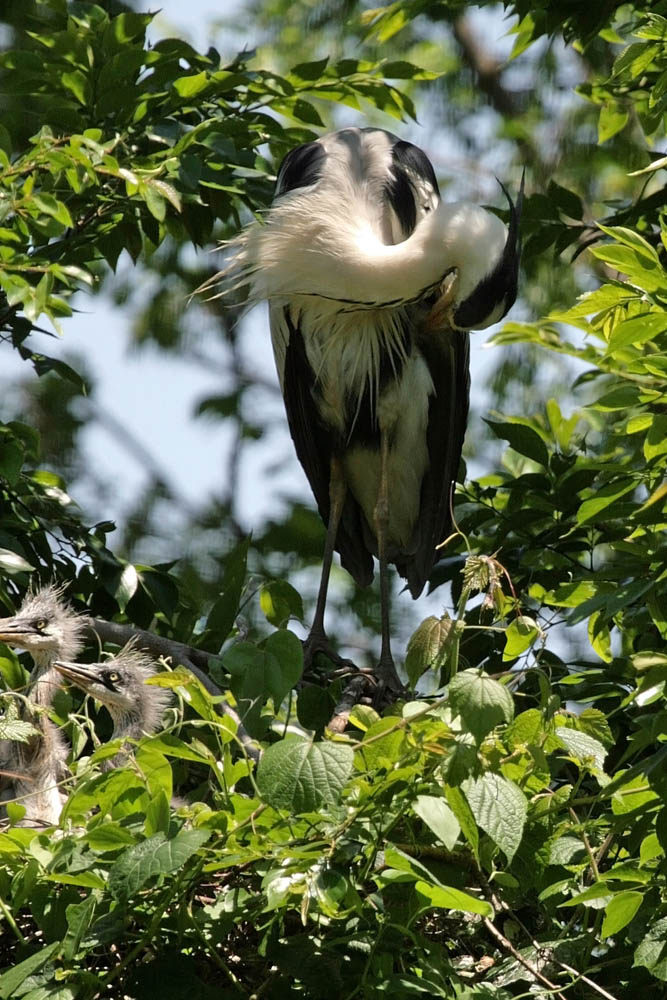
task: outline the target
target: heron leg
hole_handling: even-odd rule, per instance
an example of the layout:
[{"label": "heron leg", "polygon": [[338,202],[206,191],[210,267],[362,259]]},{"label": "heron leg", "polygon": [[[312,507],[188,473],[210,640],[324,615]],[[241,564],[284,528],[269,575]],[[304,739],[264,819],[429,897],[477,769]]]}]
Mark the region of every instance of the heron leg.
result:
[{"label": "heron leg", "polygon": [[389,452],[389,441],[387,431],[381,431],[381,465],[379,491],[374,513],[375,529],[378,546],[378,555],[380,571],[381,626],[381,652],[377,670],[380,681],[380,691],[376,700],[381,697],[381,693],[386,687],[395,692],[401,691],[403,686],[396,672],[391,650],[389,602],[389,572],[387,560],[387,533],[389,518],[388,464]]},{"label": "heron leg", "polygon": [[306,671],[311,665],[316,652],[322,652],[336,664],[354,666],[351,662],[342,659],[333,652],[324,628],[324,618],[329,581],[336,539],[346,497],[347,487],[341,462],[335,455],[331,461],[329,494],[330,498],[330,510],[327,528],[320,583],[313,622],[309,635],[304,644],[304,666]]}]

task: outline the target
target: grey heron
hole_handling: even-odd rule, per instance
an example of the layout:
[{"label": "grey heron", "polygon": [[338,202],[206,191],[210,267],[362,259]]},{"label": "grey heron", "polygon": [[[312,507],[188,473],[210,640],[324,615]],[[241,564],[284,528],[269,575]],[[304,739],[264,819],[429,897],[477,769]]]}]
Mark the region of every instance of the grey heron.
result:
[{"label": "grey heron", "polygon": [[[160,727],[164,713],[171,700],[171,694],[168,689],[146,684],[145,681],[155,675],[156,669],[153,659],[129,642],[116,656],[105,661],[86,664],[62,660],[55,661],[54,666],[61,676],[104,705],[111,716],[113,724],[111,740],[138,740],[141,736],[153,733]],[[126,754],[122,749],[116,756],[101,763],[102,770],[108,770],[120,766],[126,758]]]},{"label": "grey heron", "polygon": [[59,729],[46,715],[61,680],[52,665],[57,656],[77,657],[82,647],[83,620],[64,600],[62,588],[49,585],[35,593],[27,595],[15,616],[0,619],[0,641],[24,649],[30,653],[34,664],[27,693],[25,718],[39,731],[26,742],[3,740],[0,749],[1,767],[16,776],[2,794],[3,801],[15,797],[27,809],[20,825],[43,823],[49,825],[58,823],[64,799],[59,784],[67,774],[67,749]]},{"label": "grey heron", "polygon": [[273,348],[291,435],[327,530],[321,580],[306,656],[328,647],[323,621],[333,551],[360,587],[372,583],[374,555],[379,560],[382,637],[378,674],[383,686],[400,691],[390,647],[388,564],[393,562],[415,599],[422,592],[437,557],[436,546],[451,532],[451,488],[456,479],[467,421],[469,393],[469,330],[485,328],[503,317],[516,299],[520,248],[519,226],[524,182],[515,206],[503,187],[509,206],[509,227],[494,214],[471,202],[442,202],[432,164],[422,149],[379,128],[345,128],[290,150],[279,168],[273,202],[264,219],[253,222],[228,248],[227,266],[207,284],[222,280],[224,289],[248,284],[250,301],[268,300]]}]

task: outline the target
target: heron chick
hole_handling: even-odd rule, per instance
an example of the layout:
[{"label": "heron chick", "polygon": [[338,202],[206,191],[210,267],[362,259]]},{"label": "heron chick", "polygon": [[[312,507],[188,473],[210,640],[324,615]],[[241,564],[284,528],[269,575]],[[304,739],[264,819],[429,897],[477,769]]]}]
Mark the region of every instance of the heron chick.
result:
[{"label": "heron chick", "polygon": [[[157,673],[154,660],[130,642],[114,657],[105,661],[85,664],[61,660],[55,661],[54,667],[61,676],[101,703],[109,711],[113,724],[111,740],[137,740],[160,729],[164,712],[171,701],[171,692],[167,689],[144,683]],[[127,758],[126,752],[121,750],[116,756],[101,762],[101,770],[109,770],[122,765]]]},{"label": "heron chick", "polygon": [[[27,594],[16,615],[0,620],[0,641],[27,650],[35,664],[31,672],[23,718],[33,723],[38,732],[26,742],[4,740],[0,746],[0,768],[18,776],[2,788],[2,800],[17,799],[27,809],[20,825],[58,824],[65,797],[58,784],[67,776],[67,748],[58,727],[46,716],[61,681],[52,665],[57,657],[76,658],[82,647],[83,620],[65,601],[62,588],[49,585],[36,592]],[[41,712],[31,710],[33,706],[41,708]]]},{"label": "heron chick", "polygon": [[247,284],[251,301],[268,300],[272,342],[291,435],[327,530],[321,581],[312,629],[306,644],[307,659],[319,649],[328,649],[323,623],[333,550],[360,587],[373,580],[373,556],[379,560],[382,622],[382,644],[378,672],[382,685],[400,690],[390,647],[388,563],[394,563],[415,598],[421,593],[437,558],[436,546],[452,532],[451,499],[461,455],[469,404],[469,330],[484,328],[501,319],[516,299],[520,250],[519,226],[523,185],[516,206],[509,197],[509,227],[490,211],[469,202],[443,203],[432,164],[421,149],[379,128],[345,128],[289,151],[279,168],[273,203],[264,220],[253,222],[228,248],[228,266],[207,284],[222,280],[223,290]]}]

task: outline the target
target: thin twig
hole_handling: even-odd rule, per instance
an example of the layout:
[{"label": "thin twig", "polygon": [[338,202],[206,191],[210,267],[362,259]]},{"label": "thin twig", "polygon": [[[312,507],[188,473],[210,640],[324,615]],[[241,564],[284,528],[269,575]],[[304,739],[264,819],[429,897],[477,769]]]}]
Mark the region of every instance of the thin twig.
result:
[{"label": "thin twig", "polygon": [[549,981],[546,977],[542,975],[536,967],[520,953],[504,935],[498,930],[490,919],[485,917],[483,921],[487,929],[515,959],[529,971],[534,977],[551,991],[561,1000],[566,1000],[565,995],[559,991],[557,986]]}]

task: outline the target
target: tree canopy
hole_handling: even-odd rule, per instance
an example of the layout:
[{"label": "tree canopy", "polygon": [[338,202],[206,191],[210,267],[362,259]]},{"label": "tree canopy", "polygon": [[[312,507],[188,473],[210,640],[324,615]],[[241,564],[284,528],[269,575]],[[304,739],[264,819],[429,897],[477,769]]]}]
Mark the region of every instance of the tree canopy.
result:
[{"label": "tree canopy", "polygon": [[[664,152],[667,93],[667,3],[505,2],[399,0],[375,9],[350,1],[252,0],[242,17],[257,52],[199,52],[179,37],[146,42],[152,15],[121,3],[15,0],[0,13],[0,348],[24,359],[26,382],[0,408],[0,603],[10,616],[29,587],[55,580],[78,610],[92,617],[107,648],[142,629],[170,662],[159,680],[176,698],[164,730],[140,741],[128,766],[104,771],[104,717],[67,689],[51,711],[72,746],[68,798],[58,832],[21,827],[22,803],[9,803],[0,842],[0,997],[70,1000],[100,996],[331,997],[581,998],[665,995],[667,931],[666,695],[667,573],[665,566],[667,306]],[[444,611],[416,624],[406,595],[394,595],[397,632],[410,632],[403,669],[412,693],[381,715],[354,698],[354,682],[321,664],[305,677],[297,629],[313,612],[309,569],[320,561],[324,531],[312,506],[293,500],[275,518],[245,533],[235,495],[239,458],[271,431],[251,402],[265,387],[244,358],[242,302],[188,300],[214,267],[204,253],[269,203],[276,165],[287,150],[343,120],[370,121],[407,132],[414,117],[433,122],[450,151],[437,166],[444,190],[486,191],[479,162],[516,187],[526,168],[521,302],[492,339],[499,359],[485,397],[478,398],[467,453],[476,470],[456,489],[457,526],[430,578]],[[191,331],[204,323],[220,341],[228,366],[221,392],[198,406],[234,436],[226,492],[184,512],[156,475],[125,525],[77,505],[83,483],[81,398],[96,392],[80,365],[48,356],[48,333],[66,331],[81,288],[133,304],[135,339],[187,359],[201,349]],[[351,585],[331,602],[338,638],[359,634],[357,665],[371,665],[378,620],[376,590],[353,592]],[[1,645],[2,740],[26,740],[18,712],[29,659]],[[160,518],[172,509],[183,554],[161,560]],[[493,40],[510,26],[514,45],[507,60],[497,57]],[[148,296],[135,293],[127,261],[147,277]],[[342,705],[350,717],[343,733],[327,726]],[[99,659],[92,628],[87,659]]]}]

